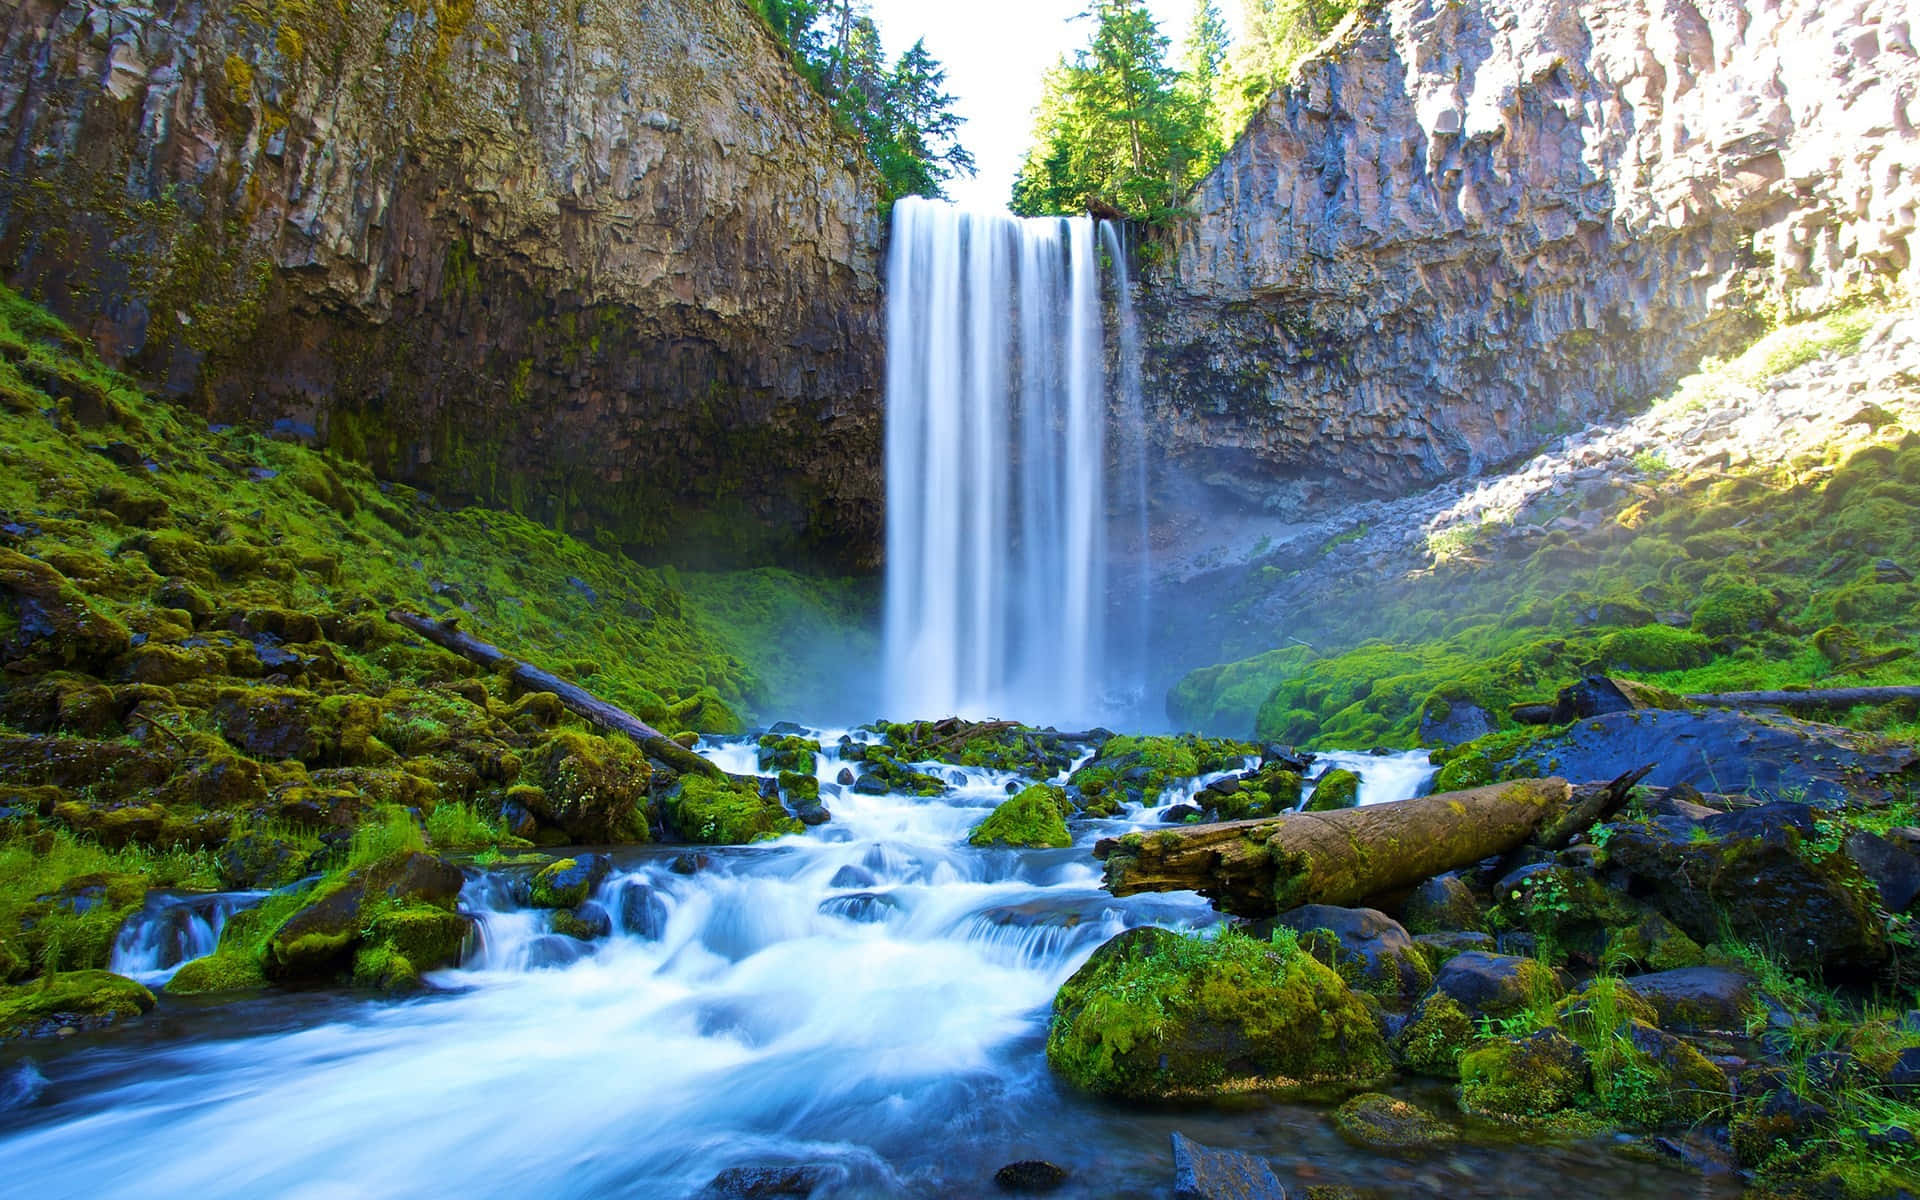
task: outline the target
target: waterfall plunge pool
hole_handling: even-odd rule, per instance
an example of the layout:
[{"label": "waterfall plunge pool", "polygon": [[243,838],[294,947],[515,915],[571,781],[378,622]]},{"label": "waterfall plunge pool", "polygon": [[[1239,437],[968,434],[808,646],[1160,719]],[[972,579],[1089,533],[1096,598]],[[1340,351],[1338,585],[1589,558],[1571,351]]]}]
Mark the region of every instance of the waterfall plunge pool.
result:
[{"label": "waterfall plunge pool", "polygon": [[[1570,1186],[1621,1197],[1719,1194],[1697,1177],[1623,1159],[1607,1145],[1466,1144],[1413,1160],[1351,1149],[1318,1106],[1257,1101],[1193,1109],[1122,1107],[1074,1093],[1048,1073],[1043,1046],[1051,995],[1098,944],[1133,924],[1204,930],[1219,919],[1198,896],[1109,897],[1088,851],[1096,838],[1153,825],[1175,795],[1115,820],[1079,822],[1069,851],[981,851],[964,840],[1016,778],[1003,772],[940,767],[965,781],[941,799],[838,793],[830,733],[818,767],[834,821],[805,835],[755,847],[710,849],[690,875],[674,869],[685,847],[626,848],[595,896],[615,921],[612,937],[586,944],[547,933],[544,914],[523,907],[524,875],[473,870],[461,900],[480,926],[464,965],[432,977],[438,991],[399,1002],[339,991],[269,993],[229,1003],[169,998],[143,1021],[113,1032],[0,1047],[0,1176],[23,1197],[253,1197],[695,1197],[728,1168],[798,1167],[817,1198],[993,1195],[993,1171],[1011,1161],[1043,1157],[1070,1170],[1060,1197],[1170,1197],[1170,1132],[1272,1158],[1299,1180],[1377,1188],[1389,1196],[1557,1195]],[[1365,802],[1403,798],[1424,782],[1413,756],[1326,756],[1362,773]],[[153,925],[201,944],[217,913],[249,901],[196,898],[184,919],[156,897]],[[723,767],[746,769],[753,747],[744,741],[709,748]],[[127,954],[158,944],[129,926]],[[150,977],[169,971],[158,951],[143,960]]]}]

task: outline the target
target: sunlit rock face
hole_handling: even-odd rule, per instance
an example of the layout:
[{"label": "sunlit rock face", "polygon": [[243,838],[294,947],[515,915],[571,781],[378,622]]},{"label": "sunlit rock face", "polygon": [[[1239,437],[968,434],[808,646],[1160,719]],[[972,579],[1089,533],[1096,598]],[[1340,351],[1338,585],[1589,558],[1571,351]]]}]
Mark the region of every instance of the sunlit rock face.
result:
[{"label": "sunlit rock face", "polygon": [[1894,0],[1684,3],[1656,0],[1396,0],[1348,25],[1276,96],[1193,199],[1191,216],[1175,229],[1150,299],[1148,386],[1164,437],[1211,481],[1288,510],[1349,485],[1387,491],[1477,469],[1663,387],[1685,366],[1733,341],[1770,313],[1816,309],[1848,294],[1910,280],[1920,188],[1920,72],[1907,5]]},{"label": "sunlit rock face", "polygon": [[832,554],[851,564],[876,557],[879,537],[880,222],[871,171],[745,4],[732,0],[592,0],[582,3],[234,3],[204,0],[119,4],[24,0],[0,24],[0,275],[49,301],[128,367],[221,420],[279,421],[403,479],[518,507],[570,531],[606,531],[628,546],[723,558]]}]

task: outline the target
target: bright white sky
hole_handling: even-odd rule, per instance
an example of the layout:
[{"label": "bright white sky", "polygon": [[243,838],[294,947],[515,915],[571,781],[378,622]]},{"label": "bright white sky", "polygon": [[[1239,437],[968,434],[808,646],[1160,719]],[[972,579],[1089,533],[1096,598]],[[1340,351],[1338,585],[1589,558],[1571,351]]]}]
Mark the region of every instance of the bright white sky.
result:
[{"label": "bright white sky", "polygon": [[[954,200],[969,206],[1003,210],[1031,131],[1032,112],[1040,97],[1042,77],[1060,56],[1084,46],[1092,34],[1089,21],[1070,19],[1088,7],[1088,0],[869,0],[887,54],[893,58],[920,38],[948,70],[947,88],[956,98],[956,111],[966,119],[959,139],[976,157],[978,176],[950,183],[947,190]],[[1162,33],[1172,39],[1168,58],[1177,66],[1194,0],[1149,0]],[[1231,28],[1238,25],[1238,0],[1224,0],[1219,5]]]}]

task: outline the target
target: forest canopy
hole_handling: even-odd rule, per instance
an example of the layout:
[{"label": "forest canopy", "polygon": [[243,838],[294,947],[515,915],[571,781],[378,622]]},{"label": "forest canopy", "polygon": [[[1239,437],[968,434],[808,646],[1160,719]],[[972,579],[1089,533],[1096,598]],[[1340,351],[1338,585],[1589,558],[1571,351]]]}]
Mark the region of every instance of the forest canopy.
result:
[{"label": "forest canopy", "polygon": [[883,181],[884,200],[890,202],[908,194],[942,198],[946,181],[973,173],[973,157],[956,139],[962,119],[953,112],[954,97],[944,91],[946,71],[919,40],[891,63],[885,58],[877,28],[862,2],[854,0],[752,0],[755,8],[790,52],[799,71],[829,102],[839,122],[860,136]]},{"label": "forest canopy", "polygon": [[1229,29],[1215,0],[1198,0],[1177,63],[1169,58],[1170,40],[1162,34],[1143,0],[1097,0],[1078,19],[1091,23],[1088,45],[1050,71],[1036,112],[1033,139],[1013,186],[1012,209],[1024,215],[1112,211],[1153,222],[1170,218],[1193,185],[1206,175],[1275,89],[1290,82],[1295,66],[1348,15],[1358,0],[1242,0],[1243,37],[1237,48],[1230,47]]}]

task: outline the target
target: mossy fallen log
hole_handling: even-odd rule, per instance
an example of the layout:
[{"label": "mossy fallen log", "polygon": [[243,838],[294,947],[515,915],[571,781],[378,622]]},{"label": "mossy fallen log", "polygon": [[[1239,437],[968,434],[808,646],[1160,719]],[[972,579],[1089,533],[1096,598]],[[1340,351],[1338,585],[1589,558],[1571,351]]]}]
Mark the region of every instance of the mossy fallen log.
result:
[{"label": "mossy fallen log", "polygon": [[1573,790],[1564,779],[1519,780],[1388,804],[1321,813],[1289,813],[1276,818],[1193,826],[1103,840],[1095,848],[1095,857],[1106,862],[1105,885],[1116,897],[1152,891],[1194,890],[1210,898],[1220,910],[1242,916],[1267,916],[1309,903],[1346,906],[1506,852],[1528,839],[1543,821],[1565,810]]},{"label": "mossy fallen log", "polygon": [[696,774],[723,780],[726,775],[715,765],[629,713],[552,674],[511,657],[498,648],[462,632],[454,624],[395,609],[387,615],[391,621],[490,670],[506,668],[516,684],[530,691],[553,693],[567,709],[605,731],[627,735],[648,754],[683,774]]}]

